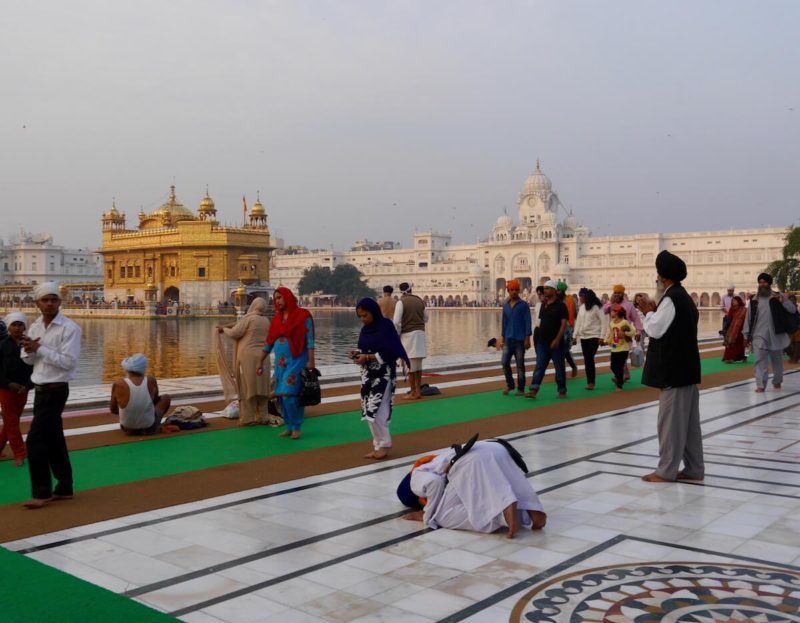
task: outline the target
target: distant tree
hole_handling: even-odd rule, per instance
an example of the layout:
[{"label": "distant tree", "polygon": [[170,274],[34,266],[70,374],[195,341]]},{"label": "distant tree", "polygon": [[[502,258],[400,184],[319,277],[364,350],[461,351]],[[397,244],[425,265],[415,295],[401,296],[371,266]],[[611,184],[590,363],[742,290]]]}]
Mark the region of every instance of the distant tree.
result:
[{"label": "distant tree", "polygon": [[329,293],[336,293],[331,290],[332,278],[332,273],[330,269],[326,267],[313,266],[304,270],[304,272],[298,284],[298,293],[301,295],[307,295],[318,292]]},{"label": "distant tree", "polygon": [[354,266],[350,264],[338,265],[332,272],[329,268],[316,266],[305,269],[298,285],[298,292],[301,296],[315,293],[334,294],[339,297],[339,303],[349,304],[354,303],[360,298],[371,296],[375,296],[375,292],[366,283],[361,272]]},{"label": "distant tree", "polygon": [[764,270],[774,278],[780,291],[793,290],[800,290],[800,227],[792,227],[785,237],[785,244],[782,251],[782,259],[773,261]]},{"label": "distant tree", "polygon": [[354,266],[350,264],[341,264],[335,268],[332,274],[332,282],[330,287],[333,293],[338,295],[343,303],[355,303],[358,299],[366,297],[375,297],[375,291],[370,288],[364,280],[363,274]]}]

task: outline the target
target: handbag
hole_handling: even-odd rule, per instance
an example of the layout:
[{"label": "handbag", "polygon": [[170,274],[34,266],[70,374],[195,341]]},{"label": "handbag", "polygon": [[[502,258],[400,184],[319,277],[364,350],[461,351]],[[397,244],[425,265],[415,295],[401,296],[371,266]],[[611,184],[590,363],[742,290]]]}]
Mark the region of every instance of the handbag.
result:
[{"label": "handbag", "polygon": [[321,374],[317,368],[304,368],[301,373],[300,379],[301,385],[298,399],[300,406],[313,406],[321,403],[321,389],[319,381]]},{"label": "handbag", "polygon": [[630,354],[630,365],[635,368],[639,368],[643,366],[644,360],[644,353],[642,347],[639,345],[637,345],[631,349]]}]

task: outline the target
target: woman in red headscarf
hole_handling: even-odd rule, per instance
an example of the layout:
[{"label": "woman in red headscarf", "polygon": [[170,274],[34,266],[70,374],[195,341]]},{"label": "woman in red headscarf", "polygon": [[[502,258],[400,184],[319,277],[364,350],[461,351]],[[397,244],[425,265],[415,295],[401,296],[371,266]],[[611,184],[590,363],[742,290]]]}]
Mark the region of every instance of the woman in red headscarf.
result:
[{"label": "woman in red headscarf", "polygon": [[728,321],[728,326],[724,338],[724,342],[725,348],[723,358],[723,363],[732,363],[746,360],[743,331],[743,327],[746,315],[746,308],[741,297],[737,295],[732,298],[730,308],[727,313]]},{"label": "woman in red headscarf", "polygon": [[261,355],[257,374],[263,373],[263,364],[269,353],[274,351],[274,363],[275,393],[281,400],[281,409],[287,428],[280,436],[300,439],[300,430],[304,417],[304,407],[300,406],[298,399],[301,386],[301,373],[304,368],[315,368],[314,347],[314,328],[313,319],[308,310],[299,307],[296,298],[288,288],[279,287],[274,294],[273,301],[275,311]]}]

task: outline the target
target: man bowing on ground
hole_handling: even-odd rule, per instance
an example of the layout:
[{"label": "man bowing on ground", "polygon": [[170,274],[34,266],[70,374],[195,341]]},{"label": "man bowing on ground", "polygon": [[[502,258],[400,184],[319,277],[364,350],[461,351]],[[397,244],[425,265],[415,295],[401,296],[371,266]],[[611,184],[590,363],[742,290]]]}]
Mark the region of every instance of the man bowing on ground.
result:
[{"label": "man bowing on ground", "polygon": [[[69,393],[68,382],[74,377],[81,346],[81,330],[79,326],[60,312],[61,301],[58,283],[48,282],[35,287],[36,304],[41,314],[31,325],[27,337],[23,336],[21,358],[33,368],[31,380],[34,384],[35,394],[33,409],[33,418],[26,442],[32,490],[32,499],[24,504],[26,508],[37,509],[52,501],[69,499],[73,497],[72,469],[63,430],[62,415]],[[52,489],[52,476],[57,480],[56,488]]]},{"label": "man bowing on ground", "polygon": [[[645,315],[644,328],[650,340],[642,378],[643,384],[660,389],[657,426],[659,445],[659,463],[655,472],[641,477],[646,482],[672,482],[676,480],[704,480],[703,444],[700,424],[698,383],[702,380],[697,336],[698,312],[693,300],[680,283],[687,275],[686,265],[679,257],[664,250],[656,257],[658,293],[664,292],[657,304],[648,298],[640,305]],[[678,471],[682,459],[685,469]]]}]

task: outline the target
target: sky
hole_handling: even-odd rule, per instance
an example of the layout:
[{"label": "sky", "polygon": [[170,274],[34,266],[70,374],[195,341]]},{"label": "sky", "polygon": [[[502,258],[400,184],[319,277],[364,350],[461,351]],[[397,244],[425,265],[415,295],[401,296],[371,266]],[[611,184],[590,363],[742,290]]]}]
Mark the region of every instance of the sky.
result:
[{"label": "sky", "polygon": [[516,221],[518,193],[539,159],[565,206],[596,235],[710,230],[799,224],[800,140],[800,3],[793,0],[546,0],[391,0],[174,0],[100,1],[0,0],[0,194],[3,204],[0,235],[4,240],[19,229],[52,233],[58,245],[96,248],[100,243],[100,215],[114,201],[134,225],[140,207],[149,212],[165,201],[174,182],[179,201],[195,211],[208,186],[222,223],[241,223],[243,195],[251,205],[259,191],[272,234],[290,244],[347,249],[359,238],[411,243],[414,231],[452,232],[454,245],[484,239],[505,209]]}]

